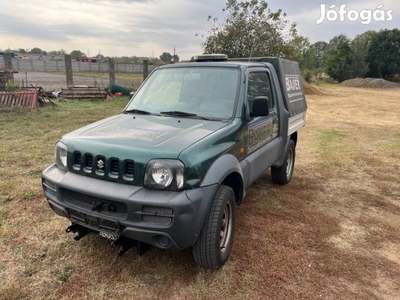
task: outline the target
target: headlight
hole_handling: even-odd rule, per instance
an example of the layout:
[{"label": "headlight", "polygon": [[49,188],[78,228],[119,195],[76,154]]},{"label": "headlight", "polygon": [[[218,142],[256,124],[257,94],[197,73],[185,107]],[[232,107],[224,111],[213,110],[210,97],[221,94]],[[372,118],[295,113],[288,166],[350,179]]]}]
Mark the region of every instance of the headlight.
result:
[{"label": "headlight", "polygon": [[182,162],[178,160],[161,159],[157,160],[151,160],[147,165],[145,173],[144,184],[145,187],[150,189],[169,190],[179,190],[183,188],[184,184],[184,166]]},{"label": "headlight", "polygon": [[64,144],[60,142],[58,142],[55,147],[55,161],[57,166],[61,169],[65,171],[67,170],[67,146]]}]

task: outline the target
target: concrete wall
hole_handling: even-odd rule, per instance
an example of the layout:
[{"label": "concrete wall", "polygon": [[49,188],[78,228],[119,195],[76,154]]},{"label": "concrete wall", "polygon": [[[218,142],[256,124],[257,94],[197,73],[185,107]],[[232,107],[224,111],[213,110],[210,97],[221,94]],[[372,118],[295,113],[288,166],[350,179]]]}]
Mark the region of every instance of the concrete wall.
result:
[{"label": "concrete wall", "polygon": [[[53,60],[23,59],[16,58],[12,59],[12,69],[22,72],[65,72],[65,62],[62,60]],[[95,62],[97,63],[82,62],[78,61],[78,62],[72,61],[72,68],[73,72],[92,72],[109,73],[108,62]],[[115,63],[115,72],[120,73],[143,73],[143,64],[119,64]],[[2,56],[0,59],[0,68],[4,68],[6,64]],[[152,65],[148,65],[148,71],[150,72],[156,67]]]}]

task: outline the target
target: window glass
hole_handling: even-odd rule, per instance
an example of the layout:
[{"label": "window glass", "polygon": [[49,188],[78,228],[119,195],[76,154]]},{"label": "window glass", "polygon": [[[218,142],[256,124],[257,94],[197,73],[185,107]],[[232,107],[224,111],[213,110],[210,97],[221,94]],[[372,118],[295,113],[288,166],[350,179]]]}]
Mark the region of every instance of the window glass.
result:
[{"label": "window glass", "polygon": [[154,72],[142,88],[136,94],[126,109],[138,109],[156,113],[168,111],[180,111],[194,114],[205,117],[224,118],[232,118],[237,95],[240,71],[236,68],[204,67],[181,67],[177,68],[160,69]]},{"label": "window glass", "polygon": [[275,106],[274,100],[272,94],[271,87],[268,74],[265,72],[250,72],[248,78],[248,83],[247,100],[249,105],[250,111],[252,111],[253,101],[256,97],[261,96],[267,96],[270,110],[274,110]]}]

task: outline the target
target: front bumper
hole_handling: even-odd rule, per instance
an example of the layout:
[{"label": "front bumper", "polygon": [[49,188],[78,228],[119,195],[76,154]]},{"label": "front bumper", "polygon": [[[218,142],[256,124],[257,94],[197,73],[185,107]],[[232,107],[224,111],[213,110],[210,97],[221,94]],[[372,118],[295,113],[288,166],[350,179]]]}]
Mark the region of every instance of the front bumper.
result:
[{"label": "front bumper", "polygon": [[68,218],[72,222],[110,236],[117,235],[125,237],[160,248],[168,248],[183,249],[191,246],[195,243],[202,227],[218,185],[215,185],[177,192],[147,190],[143,187],[111,182],[62,171],[53,164],[42,172],[42,182],[44,193],[50,206],[58,215]]}]

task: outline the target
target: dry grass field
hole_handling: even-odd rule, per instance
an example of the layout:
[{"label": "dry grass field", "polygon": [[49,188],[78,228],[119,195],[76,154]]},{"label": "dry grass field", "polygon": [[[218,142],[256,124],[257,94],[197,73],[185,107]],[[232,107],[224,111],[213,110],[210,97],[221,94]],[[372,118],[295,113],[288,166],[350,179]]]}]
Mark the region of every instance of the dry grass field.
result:
[{"label": "dry grass field", "polygon": [[126,105],[127,98],[89,102],[76,101],[40,108],[32,112],[21,109],[0,109],[0,299],[303,299],[400,299],[400,89],[378,90],[328,86],[320,89],[325,95],[312,95],[307,98],[309,107],[307,126],[300,131],[294,178],[287,186],[274,185],[268,172],[249,189],[244,203],[239,207],[233,251],[227,264],[220,270],[212,271],[199,268],[192,259],[191,251],[168,251],[152,249],[141,257],[133,249],[120,258],[107,240],[93,234],[77,242],[65,230],[69,222],[53,213],[44,199],[40,181],[41,171],[52,162],[54,144],[62,134],[80,126],[119,112]]}]

